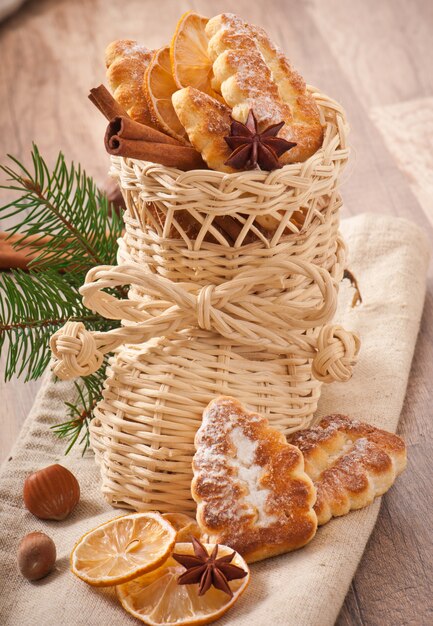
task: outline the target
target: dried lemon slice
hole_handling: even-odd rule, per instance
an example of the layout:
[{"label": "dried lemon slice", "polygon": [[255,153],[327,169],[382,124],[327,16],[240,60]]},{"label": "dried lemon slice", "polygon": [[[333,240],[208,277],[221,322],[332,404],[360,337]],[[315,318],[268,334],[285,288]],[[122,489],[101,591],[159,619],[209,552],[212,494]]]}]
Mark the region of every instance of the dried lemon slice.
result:
[{"label": "dried lemon slice", "polygon": [[176,538],[176,542],[183,542],[190,541],[192,536],[200,539],[201,535],[201,531],[195,519],[183,513],[165,513],[161,516],[172,524],[177,532]]},{"label": "dried lemon slice", "polygon": [[[230,588],[233,593],[232,597],[220,590],[212,587],[202,596],[198,596],[198,586],[194,584],[181,585],[177,582],[180,575],[185,572],[185,568],[170,557],[157,569],[129,582],[116,587],[117,596],[125,610],[138,619],[151,626],[196,626],[213,622],[222,616],[237,601],[248,585],[249,579],[249,569],[243,558],[235,552],[232,563],[248,572],[244,578],[229,581]],[[192,543],[176,543],[174,552],[187,555],[194,555]],[[219,545],[218,557],[224,557],[234,552],[228,546]],[[210,555],[215,545],[204,544]]]},{"label": "dried lemon slice", "polygon": [[214,91],[211,86],[211,80],[213,76],[212,63],[207,52],[209,38],[206,34],[205,29],[208,19],[199,15],[192,11],[188,11],[179,19],[170,47],[170,54],[173,76],[178,88],[191,86],[216,98],[222,100],[221,96]]},{"label": "dried lemon slice", "polygon": [[84,535],[75,545],[70,558],[72,572],[90,585],[101,587],[119,584],[130,580],[161,565],[171,553],[175,543],[176,531],[171,524],[158,513],[148,512],[128,515],[114,519],[101,525]]},{"label": "dried lemon slice", "polygon": [[185,144],[188,143],[186,132],[179,120],[174,109],[171,98],[172,94],[179,89],[178,88],[173,78],[170,59],[170,48],[167,46],[156,51],[153,56],[145,72],[143,86],[145,95],[153,122],[170,135]]}]

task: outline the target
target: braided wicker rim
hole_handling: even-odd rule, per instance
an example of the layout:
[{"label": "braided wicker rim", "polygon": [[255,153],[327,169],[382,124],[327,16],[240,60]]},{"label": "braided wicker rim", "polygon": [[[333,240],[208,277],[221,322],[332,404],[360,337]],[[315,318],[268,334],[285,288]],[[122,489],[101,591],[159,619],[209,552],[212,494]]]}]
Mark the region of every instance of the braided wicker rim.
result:
[{"label": "braided wicker rim", "polygon": [[[329,195],[337,189],[340,176],[349,156],[349,149],[347,144],[348,126],[344,111],[340,104],[313,88],[309,88],[317,103],[324,128],[323,146],[305,162],[286,165],[279,169],[269,172],[254,170],[228,174],[212,170],[193,170],[186,172],[153,163],[113,156],[111,174],[119,179],[131,217],[139,222],[144,231],[152,230],[160,238],[173,239],[173,228],[189,249],[202,250],[207,248],[206,235],[211,234],[217,243],[226,247],[239,247],[246,244],[247,234],[252,235],[263,245],[271,248],[290,233],[298,234],[306,230],[314,218],[324,221],[322,213],[328,202]],[[243,226],[235,242],[229,241],[218,230],[213,222],[216,216],[230,216]],[[178,211],[187,212],[203,227],[191,239],[177,219]],[[271,223],[273,233],[271,237],[263,233],[254,222],[258,216]],[[152,202],[164,216],[163,224],[152,217],[148,209]],[[301,228],[292,219],[293,213],[302,210],[306,215]]]}]

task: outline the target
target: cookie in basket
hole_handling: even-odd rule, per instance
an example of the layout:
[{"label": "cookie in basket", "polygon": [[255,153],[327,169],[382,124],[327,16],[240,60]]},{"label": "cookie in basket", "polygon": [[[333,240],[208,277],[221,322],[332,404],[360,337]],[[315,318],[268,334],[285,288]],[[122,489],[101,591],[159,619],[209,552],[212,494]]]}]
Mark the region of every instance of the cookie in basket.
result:
[{"label": "cookie in basket", "polygon": [[[285,164],[306,160],[321,146],[323,138],[322,120],[313,95],[307,90],[304,80],[292,67],[285,56],[263,30],[230,13],[224,13],[210,19],[189,11],[179,21],[170,45],[153,52],[133,40],[118,40],[108,46],[106,52],[107,75],[115,98],[134,120],[153,127],[178,140],[183,146],[170,146],[170,167],[176,160],[175,151],[187,145],[193,153],[187,157],[182,153],[180,168],[186,171],[197,168],[197,153],[201,154],[208,167],[217,171],[237,173],[246,170],[271,171]],[[159,236],[185,240],[188,245],[194,241],[237,247],[259,241],[265,244],[276,235],[298,233],[303,227],[308,210],[306,206],[295,206],[292,215],[275,204],[263,202],[267,212],[257,214],[253,224],[248,213],[214,216],[210,225],[208,215],[179,210],[167,216],[163,208],[148,203],[148,224]],[[135,140],[129,137],[121,143],[123,152],[116,152],[116,156],[132,157],[163,164],[167,161],[167,147],[155,139]]]},{"label": "cookie in basket", "polygon": [[296,432],[288,438],[289,442],[300,449],[305,459],[305,471],[314,482],[317,489],[317,500],[314,508],[317,514],[319,526],[325,524],[333,517],[345,515],[351,510],[363,508],[371,503],[375,497],[382,495],[391,487],[397,476],[406,468],[406,447],[404,442],[399,436],[343,415],[331,415],[322,419],[317,426]]},{"label": "cookie in basket", "polygon": [[314,537],[317,526],[317,518],[313,508],[316,498],[316,491],[312,481],[304,471],[304,463],[302,455],[296,447],[287,443],[284,436],[269,425],[268,420],[255,413],[249,412],[235,398],[222,396],[212,401],[204,411],[202,424],[195,437],[196,452],[193,461],[192,495],[197,504],[197,520],[204,534],[208,536],[210,542],[228,545],[240,553],[249,562],[257,561],[302,547]]},{"label": "cookie in basket", "polygon": [[[173,104],[177,114],[187,133],[191,142],[211,168],[220,171],[232,171],[255,168],[258,164],[263,170],[271,170],[284,164],[305,161],[320,148],[323,140],[323,130],[318,108],[313,97],[307,90],[303,78],[294,70],[285,56],[273,43],[263,30],[246,22],[236,15],[225,13],[208,20],[205,31],[209,39],[207,52],[213,69],[212,87],[216,93],[222,95],[223,103],[183,82],[183,89],[173,94]],[[257,133],[264,133],[270,126],[281,124],[273,143],[283,139],[292,142],[292,148],[280,155],[273,145],[277,158],[275,162],[270,158],[232,159],[230,151],[240,147],[224,143],[224,139],[228,134],[231,119],[246,124],[251,111],[257,120]],[[239,133],[236,141],[247,134]]]},{"label": "cookie in basket", "polygon": [[132,119],[148,126],[154,126],[142,87],[145,71],[152,58],[154,51],[148,49],[134,40],[123,39],[114,41],[108,45],[105,51],[105,61],[107,69],[107,79],[117,102],[122,105]]}]

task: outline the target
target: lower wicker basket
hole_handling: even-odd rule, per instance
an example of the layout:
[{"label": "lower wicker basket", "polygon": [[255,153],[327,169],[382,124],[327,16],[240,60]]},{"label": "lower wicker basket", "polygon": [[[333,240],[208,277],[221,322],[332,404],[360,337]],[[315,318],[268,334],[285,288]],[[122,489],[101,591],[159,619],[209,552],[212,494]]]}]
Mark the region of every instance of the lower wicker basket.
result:
[{"label": "lower wicker basket", "polygon": [[[91,269],[81,290],[86,306],[108,318],[122,320],[122,327],[106,333],[89,333],[81,323],[70,322],[53,336],[54,372],[62,378],[89,374],[100,367],[105,353],[112,352],[102,399],[97,405],[91,427],[91,443],[101,469],[103,494],[114,505],[140,510],[193,511],[195,507],[190,495],[191,462],[194,451],[194,436],[200,424],[202,411],[211,399],[220,394],[233,395],[266,417],[285,434],[311,424],[323,382],[349,380],[359,347],[359,337],[331,323],[336,308],[339,284],[345,267],[345,247],[338,233],[340,198],[338,191],[339,176],[347,158],[345,115],[339,104],[315,91],[326,132],[322,148],[305,163],[289,165],[270,173],[255,171],[229,175],[207,170],[184,172],[141,161],[113,159],[112,172],[119,180],[128,209],[125,214],[126,233],[119,243],[118,266]],[[104,289],[130,284],[128,299],[118,300]],[[267,216],[274,229],[268,233],[257,225],[256,216]]]}]

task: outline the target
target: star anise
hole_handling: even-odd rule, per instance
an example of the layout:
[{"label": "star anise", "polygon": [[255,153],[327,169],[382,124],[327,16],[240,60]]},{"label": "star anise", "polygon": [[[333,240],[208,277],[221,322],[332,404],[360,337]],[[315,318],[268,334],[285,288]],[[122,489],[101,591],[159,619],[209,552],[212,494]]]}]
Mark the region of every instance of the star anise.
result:
[{"label": "star anise", "polygon": [[203,595],[209,590],[212,585],[232,597],[233,593],[227,581],[244,578],[248,573],[242,568],[231,563],[236,552],[217,558],[218,550],[218,544],[216,544],[210,556],[203,544],[197,538],[191,537],[195,555],[179,554],[173,553],[171,557],[184,566],[186,570],[178,579],[178,584],[199,584],[198,595]]},{"label": "star anise", "polygon": [[252,110],[249,111],[246,123],[244,124],[236,120],[232,120],[231,125],[230,136],[224,138],[227,144],[233,151],[225,164],[236,169],[255,169],[258,165],[261,169],[270,171],[281,167],[279,161],[279,157],[297,144],[276,136],[284,125],[284,121],[272,125],[266,128],[263,132],[259,133],[258,128],[257,121]]}]

